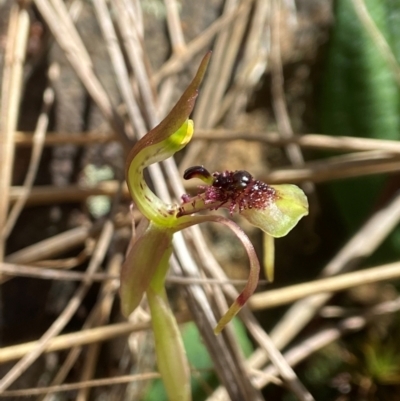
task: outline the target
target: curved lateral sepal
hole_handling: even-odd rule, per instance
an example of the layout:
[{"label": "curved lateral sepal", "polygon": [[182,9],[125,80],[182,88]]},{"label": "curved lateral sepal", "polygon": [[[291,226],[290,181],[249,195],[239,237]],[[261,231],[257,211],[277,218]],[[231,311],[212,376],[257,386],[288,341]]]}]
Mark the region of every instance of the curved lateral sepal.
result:
[{"label": "curved lateral sepal", "polygon": [[231,229],[242,243],[248,255],[250,264],[250,268],[248,280],[244,288],[235,301],[228,310],[222,317],[214,330],[215,334],[219,334],[222,330],[233,318],[240,310],[254,292],[258,284],[260,269],[260,265],[253,245],[250,240],[241,228],[234,222],[222,216],[216,215],[207,215],[203,216],[185,216],[181,218],[181,222],[179,225],[179,229],[183,229],[200,223],[211,222],[221,223]]}]

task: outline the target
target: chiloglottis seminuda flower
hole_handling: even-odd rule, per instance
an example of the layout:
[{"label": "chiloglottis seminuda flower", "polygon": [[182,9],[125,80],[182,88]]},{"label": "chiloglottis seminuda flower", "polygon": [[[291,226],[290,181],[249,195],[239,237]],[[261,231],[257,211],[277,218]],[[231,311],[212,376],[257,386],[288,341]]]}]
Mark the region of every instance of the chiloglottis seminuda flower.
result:
[{"label": "chiloglottis seminuda flower", "polygon": [[282,185],[269,185],[253,178],[251,174],[245,170],[218,172],[211,174],[202,166],[195,166],[185,170],[184,179],[198,178],[209,185],[200,187],[200,194],[192,198],[186,195],[182,196],[183,204],[178,215],[190,214],[205,209],[217,209],[221,207],[228,208],[231,214],[237,211],[251,223],[275,238],[283,237],[296,225],[300,218],[308,214],[308,201],[303,191],[297,186],[288,184]]},{"label": "chiloglottis seminuda flower", "polygon": [[302,190],[295,185],[268,185],[256,179],[249,173],[243,170],[211,174],[203,166],[195,166],[185,172],[184,179],[199,178],[204,182],[198,195],[192,197],[183,195],[181,204],[168,205],[155,195],[146,184],[143,175],[143,170],[151,164],[167,159],[186,146],[193,135],[193,123],[189,118],[197,96],[198,89],[206,70],[210,54],[206,54],[195,77],[176,105],[163,121],[135,144],[127,159],[126,172],[128,187],[134,203],[148,221],[138,232],[131,246],[122,269],[120,290],[122,310],[125,315],[129,315],[139,304],[143,295],[149,288],[158,268],[168,259],[172,251],[171,245],[173,234],[185,228],[205,222],[219,222],[231,228],[242,242],[248,254],[250,262],[249,280],[241,294],[220,321],[215,330],[218,334],[240,309],[252,294],[257,286],[260,266],[253,245],[241,229],[231,220],[217,214],[195,215],[198,211],[213,210],[224,207],[232,213],[238,212],[251,223],[274,237],[281,237],[287,234],[308,211],[308,201]]}]

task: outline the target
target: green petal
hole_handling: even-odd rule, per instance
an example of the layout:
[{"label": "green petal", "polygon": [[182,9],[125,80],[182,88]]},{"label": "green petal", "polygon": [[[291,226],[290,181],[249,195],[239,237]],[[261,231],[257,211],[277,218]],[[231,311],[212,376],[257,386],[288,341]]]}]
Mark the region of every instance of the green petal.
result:
[{"label": "green petal", "polygon": [[285,185],[271,185],[276,191],[276,199],[263,209],[247,209],[242,211],[241,215],[247,219],[252,224],[258,227],[270,235],[276,238],[285,236],[298,222],[302,217],[308,214],[308,201],[303,191],[298,186],[287,184]]}]

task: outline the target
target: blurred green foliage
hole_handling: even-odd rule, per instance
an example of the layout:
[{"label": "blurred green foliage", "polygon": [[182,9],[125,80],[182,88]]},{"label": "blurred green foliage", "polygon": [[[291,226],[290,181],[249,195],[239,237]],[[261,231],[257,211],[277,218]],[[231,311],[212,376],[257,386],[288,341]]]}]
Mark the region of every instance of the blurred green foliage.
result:
[{"label": "blurred green foliage", "polygon": [[[321,129],[324,134],[396,140],[400,139],[400,92],[392,71],[368,32],[357,16],[352,1],[346,0],[337,0],[335,4],[335,21],[325,67],[319,113]],[[375,209],[388,200],[396,187],[395,178],[382,175],[377,175],[337,181],[329,184],[329,190],[337,207],[348,234],[353,234]],[[390,46],[396,58],[400,61],[400,2],[396,0],[364,0],[370,15]],[[386,261],[400,255],[400,233],[398,229],[387,243],[383,256]]]},{"label": "blurred green foliage", "polygon": [[[348,136],[396,140],[400,140],[400,90],[392,71],[377,46],[357,15],[352,0],[335,0],[335,17],[323,74],[319,110],[320,127],[323,134],[338,136]],[[394,323],[385,336],[371,337],[371,328],[346,339],[344,343],[336,343],[317,354],[305,364],[301,375],[317,399],[349,401],[373,400],[388,401],[400,399],[399,384],[400,348]],[[340,216],[347,236],[353,235],[372,213],[390,199],[399,188],[400,178],[395,175],[377,175],[336,181],[326,185]],[[400,0],[363,0],[370,15],[389,45],[396,59],[400,62]],[[398,227],[368,263],[381,263],[397,259],[400,255],[400,230]],[[380,322],[377,318],[375,328],[379,328]]]}]

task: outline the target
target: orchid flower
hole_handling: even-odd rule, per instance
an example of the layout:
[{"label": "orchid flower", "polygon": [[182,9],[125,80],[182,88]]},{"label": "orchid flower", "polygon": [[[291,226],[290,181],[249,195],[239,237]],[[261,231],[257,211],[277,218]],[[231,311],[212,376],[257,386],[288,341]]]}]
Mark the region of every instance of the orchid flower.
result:
[{"label": "orchid flower", "polygon": [[308,211],[308,201],[302,190],[293,185],[268,185],[255,179],[246,171],[229,171],[211,174],[203,166],[196,166],[187,170],[184,175],[184,179],[199,178],[206,184],[200,187],[200,193],[193,197],[183,194],[181,204],[167,204],[155,195],[147,185],[142,172],[151,164],[165,160],[186,146],[192,137],[194,128],[189,116],[193,109],[198,90],[205,73],[211,54],[209,52],[202,61],[195,77],[175,106],[163,121],[137,142],[128,155],[126,166],[127,184],[134,203],[144,217],[131,244],[122,268],[120,293],[122,313],[128,317],[141,302],[142,296],[146,293],[150,309],[155,338],[158,366],[164,382],[168,396],[174,400],[190,400],[190,374],[178,328],[172,312],[169,307],[164,284],[172,249],[172,240],[174,233],[191,226],[205,222],[219,222],[231,228],[242,242],[248,254],[250,262],[250,272],[248,281],[243,291],[219,322],[215,329],[216,335],[234,317],[256,289],[260,267],[254,248],[249,239],[236,223],[220,215],[210,214],[195,215],[198,211],[213,210],[223,207],[228,208],[231,214],[238,212],[251,223],[260,228],[273,237],[280,237],[286,235]]}]

